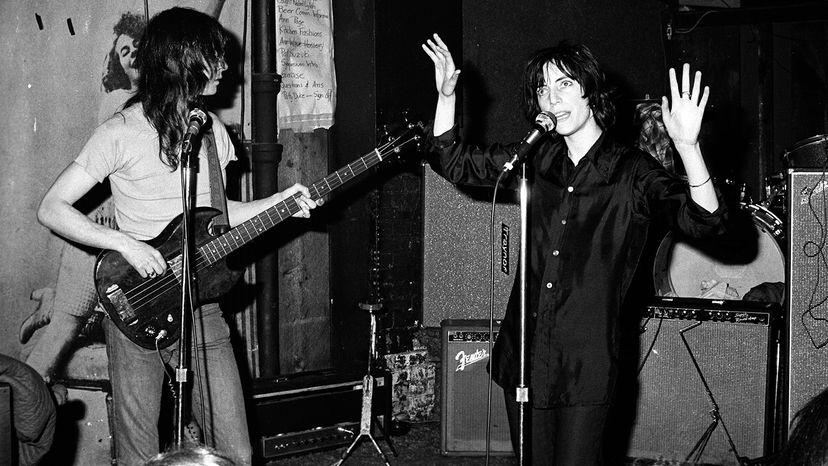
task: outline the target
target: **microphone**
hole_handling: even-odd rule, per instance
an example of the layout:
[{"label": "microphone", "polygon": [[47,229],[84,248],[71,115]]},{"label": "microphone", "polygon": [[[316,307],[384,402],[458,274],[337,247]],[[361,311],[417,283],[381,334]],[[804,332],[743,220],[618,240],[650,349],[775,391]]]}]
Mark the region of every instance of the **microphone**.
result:
[{"label": "microphone", "polygon": [[557,122],[555,116],[549,112],[542,112],[537,115],[534,125],[516,149],[511,159],[503,165],[503,172],[507,172],[513,169],[515,164],[523,160],[536,142],[547,132],[555,129]]},{"label": "microphone", "polygon": [[207,122],[207,116],[205,112],[198,108],[193,108],[188,115],[188,126],[182,141],[182,153],[187,154],[192,150],[192,146],[191,139],[199,134],[203,125]]}]

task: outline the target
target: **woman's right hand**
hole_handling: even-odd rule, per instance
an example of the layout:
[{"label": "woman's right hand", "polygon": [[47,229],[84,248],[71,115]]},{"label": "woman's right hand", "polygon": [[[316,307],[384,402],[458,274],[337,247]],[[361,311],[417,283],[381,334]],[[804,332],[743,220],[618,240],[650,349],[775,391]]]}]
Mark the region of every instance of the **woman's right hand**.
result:
[{"label": "woman's right hand", "polygon": [[456,69],[452,56],[446,45],[436,32],[432,39],[428,39],[422,47],[426,54],[430,57],[434,64],[435,70],[435,77],[436,87],[441,97],[453,97],[461,69]]},{"label": "woman's right hand", "polygon": [[163,275],[167,268],[167,262],[159,251],[146,243],[131,238],[127,238],[124,245],[119,251],[124,258],[139,274],[143,278],[153,278],[157,276]]}]

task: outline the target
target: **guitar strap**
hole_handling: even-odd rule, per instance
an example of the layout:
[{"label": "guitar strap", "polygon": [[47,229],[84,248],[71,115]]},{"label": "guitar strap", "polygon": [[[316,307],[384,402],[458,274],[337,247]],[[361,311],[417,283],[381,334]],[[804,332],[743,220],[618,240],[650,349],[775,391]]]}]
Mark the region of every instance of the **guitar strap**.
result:
[{"label": "guitar strap", "polygon": [[209,130],[202,139],[206,149],[208,158],[208,170],[210,178],[210,184],[211,206],[221,211],[219,215],[213,218],[210,226],[211,234],[216,235],[222,234],[230,230],[230,226],[228,218],[226,199],[222,174],[221,166],[218,158],[214,133]]}]

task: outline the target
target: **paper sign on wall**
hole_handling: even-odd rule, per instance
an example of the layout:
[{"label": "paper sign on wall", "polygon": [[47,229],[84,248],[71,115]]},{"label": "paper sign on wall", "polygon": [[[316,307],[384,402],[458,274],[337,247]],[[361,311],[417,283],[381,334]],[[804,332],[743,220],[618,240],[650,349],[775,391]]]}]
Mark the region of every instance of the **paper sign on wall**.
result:
[{"label": "paper sign on wall", "polygon": [[336,88],[334,63],[332,10],[330,0],[276,0],[277,27],[276,37],[278,60],[277,71],[282,77],[281,91],[278,95],[278,123],[280,128],[291,129],[297,132],[308,132],[318,128],[328,128],[332,125],[335,106]]}]

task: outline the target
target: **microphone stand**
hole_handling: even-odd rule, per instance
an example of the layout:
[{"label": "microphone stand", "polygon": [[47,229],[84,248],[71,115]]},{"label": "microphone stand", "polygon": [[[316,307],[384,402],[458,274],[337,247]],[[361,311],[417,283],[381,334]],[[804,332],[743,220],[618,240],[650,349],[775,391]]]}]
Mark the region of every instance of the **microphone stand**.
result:
[{"label": "microphone stand", "polygon": [[518,404],[519,414],[518,457],[520,466],[528,464],[525,460],[525,431],[526,405],[529,400],[529,388],[526,384],[527,324],[527,301],[528,289],[527,285],[528,249],[528,213],[530,189],[528,179],[528,170],[526,162],[530,150],[545,133],[554,129],[557,123],[556,117],[551,112],[541,112],[536,117],[534,127],[515,149],[511,158],[503,167],[504,172],[511,171],[518,162],[521,167],[521,173],[519,181],[520,219],[519,283],[519,378],[516,390],[516,400]]},{"label": "microphone stand", "polygon": [[182,231],[181,294],[179,353],[178,366],[175,371],[176,385],[177,389],[174,398],[174,421],[173,442],[174,446],[181,446],[183,442],[186,411],[190,398],[187,388],[191,348],[191,334],[187,331],[192,328],[191,318],[193,313],[192,291],[196,282],[192,266],[195,249],[194,245],[192,221],[192,209],[196,200],[196,177],[198,169],[198,155],[193,156],[193,146],[188,139],[182,146],[180,162],[183,212]]},{"label": "microphone stand", "polygon": [[521,165],[521,173],[519,183],[520,225],[519,278],[519,378],[516,390],[516,399],[519,409],[519,448],[518,457],[520,466],[530,463],[525,460],[525,431],[526,405],[529,400],[529,389],[526,384],[526,365],[527,343],[526,331],[527,325],[527,277],[528,247],[528,212],[529,196],[528,169],[525,160]]}]

